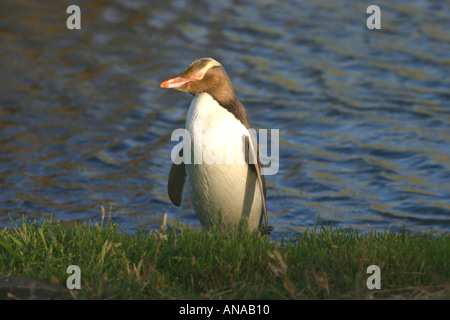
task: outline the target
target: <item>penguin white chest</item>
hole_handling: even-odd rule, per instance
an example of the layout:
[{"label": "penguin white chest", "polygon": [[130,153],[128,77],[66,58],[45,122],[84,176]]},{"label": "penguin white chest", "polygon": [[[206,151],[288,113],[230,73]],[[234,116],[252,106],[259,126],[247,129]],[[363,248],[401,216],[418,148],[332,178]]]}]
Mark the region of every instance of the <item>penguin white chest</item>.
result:
[{"label": "penguin white chest", "polygon": [[[242,220],[247,220],[250,231],[256,229],[261,221],[262,205],[261,195],[255,172],[245,161],[245,137],[249,136],[248,130],[233,114],[223,107],[207,93],[202,93],[195,96],[190,106],[186,121],[186,129],[190,132],[191,138],[190,150],[191,156],[191,164],[186,163],[186,170],[192,203],[197,216],[203,226],[208,227],[218,222],[220,217],[222,225],[237,227]],[[187,146],[185,142],[184,154],[188,156]]]}]

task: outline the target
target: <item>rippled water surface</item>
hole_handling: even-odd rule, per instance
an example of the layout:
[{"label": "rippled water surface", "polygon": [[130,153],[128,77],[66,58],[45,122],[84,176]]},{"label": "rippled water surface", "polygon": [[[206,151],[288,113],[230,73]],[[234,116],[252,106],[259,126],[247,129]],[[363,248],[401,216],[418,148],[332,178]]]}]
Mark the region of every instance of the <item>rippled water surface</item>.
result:
[{"label": "rippled water surface", "polygon": [[159,227],[163,213],[167,213],[172,224],[179,219],[182,224],[198,225],[187,191],[181,210],[170,203],[166,190],[171,148],[177,143],[170,140],[172,131],[183,126],[191,97],[181,92],[159,89],[160,81],[178,74],[193,58],[212,56],[224,65],[254,128],[280,129],[280,171],[275,175],[267,177],[269,220],[276,236],[310,228],[320,219],[334,225],[361,229],[396,230],[404,226],[410,230],[450,230],[450,6],[448,1],[376,1],[381,8],[381,30],[367,30],[367,5],[360,1],[157,1],[74,1],[82,10],[82,30],[67,30],[67,1],[22,1],[2,0],[0,8],[0,227],[11,226],[10,220],[24,216],[31,219],[52,215],[53,219],[67,221],[101,219],[101,205],[112,208],[113,220],[126,230],[135,230],[138,221],[150,227]]}]

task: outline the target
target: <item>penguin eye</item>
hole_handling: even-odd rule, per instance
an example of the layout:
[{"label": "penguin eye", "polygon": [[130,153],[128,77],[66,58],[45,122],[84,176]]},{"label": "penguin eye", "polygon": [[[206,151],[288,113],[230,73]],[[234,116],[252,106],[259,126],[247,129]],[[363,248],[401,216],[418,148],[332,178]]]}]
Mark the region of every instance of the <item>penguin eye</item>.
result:
[{"label": "penguin eye", "polygon": [[192,76],[196,79],[199,80],[203,78],[204,72],[202,71],[200,71],[196,73]]}]

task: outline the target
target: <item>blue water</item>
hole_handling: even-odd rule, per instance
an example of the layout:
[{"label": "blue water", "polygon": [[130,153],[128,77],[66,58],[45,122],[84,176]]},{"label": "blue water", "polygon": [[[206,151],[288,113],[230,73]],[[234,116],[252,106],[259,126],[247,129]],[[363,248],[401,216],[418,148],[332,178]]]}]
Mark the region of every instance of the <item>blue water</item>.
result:
[{"label": "blue water", "polygon": [[168,214],[170,224],[180,223],[199,227],[187,193],[181,209],[172,206],[166,192],[171,150],[176,143],[169,140],[172,131],[183,126],[191,97],[183,93],[159,88],[160,81],[178,74],[191,60],[210,55],[224,65],[254,128],[280,129],[279,172],[267,178],[267,204],[270,224],[274,226],[274,237],[311,228],[319,220],[339,227],[382,230],[448,231],[450,227],[450,8],[448,1],[378,1],[381,11],[381,30],[367,30],[367,4],[353,1],[247,1],[243,4],[235,1],[166,1],[150,4],[146,1],[76,1],[82,12],[82,30],[66,29],[66,2],[4,0],[0,7],[0,227],[11,226],[10,219],[26,218],[37,219],[51,215],[53,220],[72,221],[100,220],[102,204],[121,228],[132,232],[138,224],[158,229],[164,212]]}]

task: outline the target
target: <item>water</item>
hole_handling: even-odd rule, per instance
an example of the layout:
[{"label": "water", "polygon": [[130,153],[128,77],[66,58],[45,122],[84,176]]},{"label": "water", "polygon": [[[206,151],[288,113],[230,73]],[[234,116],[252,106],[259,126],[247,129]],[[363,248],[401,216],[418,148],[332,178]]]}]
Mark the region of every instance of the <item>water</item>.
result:
[{"label": "water", "polygon": [[24,216],[33,220],[51,215],[54,220],[75,221],[101,220],[101,205],[112,209],[113,218],[124,230],[134,231],[138,223],[155,229],[161,224],[162,213],[167,213],[171,224],[199,225],[189,201],[189,192],[180,210],[171,204],[166,191],[171,149],[177,143],[169,141],[172,131],[183,126],[191,96],[178,92],[159,88],[160,81],[178,74],[190,61],[203,56],[212,56],[224,65],[254,128],[280,129],[280,171],[275,175],[267,177],[269,221],[274,227],[274,237],[314,227],[318,218],[332,225],[348,228],[387,230],[401,229],[442,232],[450,229],[450,6],[448,1],[380,1],[382,30],[366,29],[366,4],[354,1],[228,1],[162,1],[150,5],[148,1],[76,1],[82,12],[82,30],[67,30],[66,1],[22,1],[2,0],[0,7],[0,227],[11,226],[10,220]]}]

